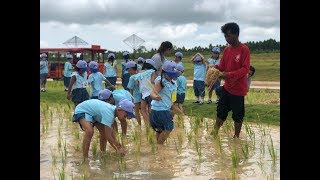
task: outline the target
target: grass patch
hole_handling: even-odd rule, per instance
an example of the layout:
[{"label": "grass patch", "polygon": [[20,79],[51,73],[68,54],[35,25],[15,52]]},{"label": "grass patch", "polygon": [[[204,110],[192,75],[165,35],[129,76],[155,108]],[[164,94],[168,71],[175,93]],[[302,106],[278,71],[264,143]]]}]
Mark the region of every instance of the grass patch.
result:
[{"label": "grass patch", "polygon": [[[245,121],[252,122],[259,121],[257,116],[257,112],[259,114],[260,118],[260,122],[264,123],[268,123],[274,125],[280,125],[280,105],[268,104],[245,104]],[[194,116],[196,111],[197,112],[201,112],[202,113],[197,113],[200,117],[201,118],[208,118],[215,119],[216,117],[216,111],[217,105],[213,103],[211,104],[207,104],[199,105],[192,102],[195,100],[186,100],[183,105],[185,114],[189,116],[191,115],[191,109]],[[232,117],[232,113],[230,110],[228,117],[226,118],[232,120],[231,115]]]},{"label": "grass patch", "polygon": [[[251,89],[248,94],[245,98],[245,121],[252,122],[259,121],[257,114],[259,114],[260,118],[260,122],[267,123],[274,125],[280,125],[280,104],[268,104],[268,99],[279,99],[280,95],[280,90],[261,90]],[[48,81],[47,84],[47,92],[40,93],[40,101],[41,107],[45,110],[48,105],[57,104],[61,106],[61,104],[65,104],[73,110],[73,103],[66,98],[66,93],[64,90],[63,81]],[[192,87],[188,87],[186,91],[186,99],[183,105],[185,114],[189,116],[192,114],[194,115],[198,114],[200,118],[207,118],[216,119],[216,110],[217,106],[215,103],[209,104],[198,105],[198,104],[191,103],[195,101]],[[229,112],[228,119],[231,120],[232,112]],[[205,101],[207,101],[208,94],[206,91]],[[216,99],[215,93],[213,91],[213,99]]]},{"label": "grass patch", "polygon": [[[280,81],[280,52],[274,52],[270,53],[252,53],[250,57],[250,64],[254,66],[256,70],[253,80],[262,81]],[[188,79],[193,79],[193,65],[190,61],[192,57],[193,56],[184,56],[182,60],[185,70],[185,77]],[[210,54],[206,55],[204,54],[205,59],[207,60],[211,56]],[[174,60],[174,56],[170,56],[165,58],[168,58],[166,59]],[[221,55],[220,58],[222,57]]]}]

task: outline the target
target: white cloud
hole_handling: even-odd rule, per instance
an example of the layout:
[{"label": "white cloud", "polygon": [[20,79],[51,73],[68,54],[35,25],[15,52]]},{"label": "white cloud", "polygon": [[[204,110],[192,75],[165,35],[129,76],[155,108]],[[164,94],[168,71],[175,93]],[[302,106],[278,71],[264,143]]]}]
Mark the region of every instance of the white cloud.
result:
[{"label": "white cloud", "polygon": [[214,1],[208,0],[182,0],[178,1],[164,0],[160,1],[152,0],[139,0],[135,1],[127,0],[71,0],[67,1],[61,0],[40,0],[40,46],[61,47],[65,47],[62,43],[76,35],[91,44],[99,44],[103,48],[122,51],[126,50],[133,51],[122,41],[129,36],[135,34],[145,40],[144,46],[148,49],[155,48],[157,49],[162,41],[171,41],[175,46],[182,47],[191,48],[195,46],[208,46],[208,44],[225,44],[225,40],[221,32],[220,28],[223,24],[233,21],[237,23],[240,27],[240,39],[242,42],[249,41],[257,41],[272,38],[280,41],[280,4],[278,0],[218,0]]}]

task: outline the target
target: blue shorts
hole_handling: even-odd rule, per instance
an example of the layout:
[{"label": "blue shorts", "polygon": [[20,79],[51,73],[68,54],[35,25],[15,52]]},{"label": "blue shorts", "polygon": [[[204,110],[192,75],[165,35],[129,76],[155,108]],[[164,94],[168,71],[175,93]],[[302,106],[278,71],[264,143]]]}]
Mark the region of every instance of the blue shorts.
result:
[{"label": "blue shorts", "polygon": [[129,81],[130,75],[129,73],[125,73],[127,74],[123,74],[122,83],[122,85],[124,89],[129,91],[129,89],[127,87]]},{"label": "blue shorts", "polygon": [[[106,78],[111,84],[115,86],[116,84],[117,77],[106,77]],[[107,84],[106,87],[107,89]]]},{"label": "blue shorts", "polygon": [[204,81],[202,81],[194,80],[193,85],[194,92],[195,96],[199,96],[204,97],[205,95],[205,86]]},{"label": "blue shorts", "polygon": [[47,77],[48,77],[48,73],[42,73],[44,74],[40,74],[40,83],[44,83],[42,82],[46,81]]},{"label": "blue shorts", "polygon": [[67,89],[70,83],[71,77],[64,77],[64,85]]},{"label": "blue shorts", "polygon": [[89,95],[86,89],[87,88],[75,88],[77,89],[73,89],[71,94],[71,98],[72,102],[79,103],[83,102],[84,101],[89,99]]},{"label": "blue shorts", "polygon": [[88,122],[89,122],[94,126],[95,121],[94,121],[92,116],[88,114],[84,113],[80,113],[78,114],[74,114],[72,120],[72,122],[78,122],[81,129],[84,131],[84,128],[83,130],[81,123],[80,125],[80,120],[83,119],[84,119]]},{"label": "blue shorts", "polygon": [[172,131],[174,127],[174,124],[171,112],[169,111],[171,110],[161,111],[151,110],[150,117],[150,124],[151,126],[157,133],[161,133],[163,130]]},{"label": "blue shorts", "polygon": [[147,104],[151,105],[152,97],[151,99],[150,95],[146,97],[142,100],[146,101]]},{"label": "blue shorts", "polygon": [[98,99],[98,96],[91,96],[91,99]]},{"label": "blue shorts", "polygon": [[185,98],[185,93],[180,93],[182,94],[177,94],[176,100],[175,103],[179,103],[182,104],[184,102]]}]

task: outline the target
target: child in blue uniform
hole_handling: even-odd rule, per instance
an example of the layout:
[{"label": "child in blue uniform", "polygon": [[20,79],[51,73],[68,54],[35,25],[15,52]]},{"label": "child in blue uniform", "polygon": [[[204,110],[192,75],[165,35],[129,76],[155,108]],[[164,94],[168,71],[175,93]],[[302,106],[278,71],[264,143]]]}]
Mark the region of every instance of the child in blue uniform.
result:
[{"label": "child in blue uniform", "polygon": [[[117,60],[116,62],[114,53],[109,53],[107,57],[108,59],[108,61],[104,63],[105,68],[105,72],[104,74],[107,79],[114,87],[116,86],[117,74]],[[109,87],[106,83],[106,88],[113,90]]]},{"label": "child in blue uniform", "polygon": [[193,103],[199,103],[197,104],[201,105],[204,103],[205,89],[205,83],[204,83],[206,72],[206,66],[204,62],[204,58],[200,53],[196,53],[198,54],[195,54],[191,60],[191,61],[194,65],[194,80],[193,85],[194,93],[196,97],[196,101]]},{"label": "child in blue uniform", "polygon": [[127,85],[129,81],[130,75],[126,69],[126,64],[129,60],[130,57],[129,52],[125,51],[123,54],[124,62],[123,60],[121,64],[122,66],[122,72],[121,77],[122,81],[122,85],[125,90],[129,91],[129,88],[128,90]]},{"label": "child in blue uniform", "polygon": [[161,76],[158,76],[155,80],[155,86],[151,94],[152,101],[151,104],[150,125],[156,132],[156,138],[158,144],[163,144],[166,139],[173,129],[174,127],[173,118],[170,110],[172,105],[172,93],[177,89],[176,85],[172,80],[177,78],[180,75],[176,69],[176,63],[172,61],[165,61],[162,67]]},{"label": "child in blue uniform", "polygon": [[130,75],[129,82],[127,87],[130,91],[134,98],[135,110],[135,114],[137,118],[138,124],[141,126],[140,106],[142,97],[142,95],[139,89],[139,86],[138,81],[135,80],[135,77],[138,72],[137,68],[137,64],[133,61],[129,61],[126,65],[126,67]]},{"label": "child in blue uniform", "polygon": [[83,157],[87,160],[91,141],[94,131],[94,125],[99,130],[100,134],[100,150],[105,153],[106,149],[107,139],[111,145],[122,155],[124,156],[126,152],[124,148],[116,139],[112,132],[112,125],[114,121],[115,117],[125,120],[127,116],[134,117],[133,111],[134,105],[130,100],[124,99],[120,102],[118,106],[115,106],[97,99],[91,99],[78,104],[75,108],[73,118],[73,122],[78,122],[82,130],[85,132],[84,135],[82,147],[83,151]]},{"label": "child in blue uniform", "polygon": [[182,104],[184,103],[186,90],[187,85],[187,81],[184,75],[184,70],[183,66],[179,65],[178,64],[176,69],[178,70],[179,76],[177,79],[176,83],[177,85],[177,94],[176,101],[174,103],[174,110],[176,110],[183,115],[184,115],[183,107]]},{"label": "child in blue uniform", "polygon": [[[128,100],[133,102],[133,96],[127,91],[123,89],[120,89],[112,91],[112,93],[109,89],[106,89],[99,91],[98,99],[105,101],[113,105],[119,105],[120,101],[123,99],[128,99]],[[127,123],[125,120],[119,119],[119,116],[118,118],[121,124],[122,134],[122,135],[126,135],[127,133]],[[116,132],[118,132],[118,128],[117,121],[114,121],[113,127]]]},{"label": "child in blue uniform", "polygon": [[90,90],[91,98],[92,99],[98,99],[98,95],[99,91],[103,89],[103,86],[102,81],[105,81],[106,85],[112,89],[116,88],[104,77],[102,73],[98,71],[98,63],[94,61],[91,61],[89,64],[89,66],[91,73],[88,78],[88,82],[91,86]]},{"label": "child in blue uniform", "polygon": [[67,94],[67,99],[72,101],[76,107],[79,103],[89,99],[89,95],[86,88],[87,88],[88,84],[86,75],[86,71],[88,70],[87,66],[87,62],[83,60],[79,60],[76,65],[75,68],[75,72],[72,73],[72,75],[68,89]]}]

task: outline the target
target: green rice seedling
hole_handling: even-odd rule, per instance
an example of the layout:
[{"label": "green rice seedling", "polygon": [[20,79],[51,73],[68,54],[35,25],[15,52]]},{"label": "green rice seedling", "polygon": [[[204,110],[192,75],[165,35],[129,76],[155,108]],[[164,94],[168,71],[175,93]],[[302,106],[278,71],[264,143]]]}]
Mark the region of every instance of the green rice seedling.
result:
[{"label": "green rice seedling", "polygon": [[79,130],[75,130],[75,131],[74,135],[77,140],[81,139],[80,138],[80,134]]},{"label": "green rice seedling", "polygon": [[61,137],[61,128],[62,127],[58,126],[58,137]]},{"label": "green rice seedling", "polygon": [[88,174],[85,170],[83,174],[81,174],[81,180],[88,180],[89,179]]},{"label": "green rice seedling", "polygon": [[273,163],[274,166],[275,164],[277,159],[277,155],[274,148],[273,144],[273,140],[272,140],[271,136],[269,136],[270,140],[270,144],[268,146],[268,150]]},{"label": "green rice seedling", "polygon": [[245,159],[248,159],[249,151],[249,146],[247,141],[246,140],[244,144],[241,144],[241,149]]},{"label": "green rice seedling", "polygon": [[264,168],[263,163],[261,159],[260,158],[258,162],[257,162],[259,166],[262,173],[263,174],[265,174],[266,173]]},{"label": "green rice seedling", "polygon": [[201,149],[201,145],[202,144],[198,143],[197,139],[194,139],[195,146],[199,159],[200,159],[202,154]]},{"label": "green rice seedling", "polygon": [[98,138],[94,140],[92,144],[92,150],[93,156],[96,156],[97,152],[98,141],[97,143]]},{"label": "green rice seedling", "polygon": [[208,122],[206,120],[205,124],[206,130],[208,133]]},{"label": "green rice seedling", "polygon": [[66,178],[64,168],[63,166],[59,171],[59,180],[65,180]]},{"label": "green rice seedling", "polygon": [[261,139],[260,144],[260,155],[263,156],[264,156],[265,152],[265,140]]},{"label": "green rice seedling", "polygon": [[233,168],[237,168],[238,164],[240,160],[237,153],[236,148],[234,148],[234,150],[232,152],[232,166]]},{"label": "green rice seedling", "polygon": [[191,141],[193,136],[192,135],[192,131],[188,131],[190,132],[187,132],[187,136],[189,143]]},{"label": "green rice seedling", "polygon": [[65,165],[66,157],[66,155],[63,150],[60,150],[61,160],[63,167]]},{"label": "green rice seedling", "polygon": [[61,136],[58,136],[57,141],[58,139],[57,143],[58,145],[58,149],[61,149]]},{"label": "green rice seedling", "polygon": [[232,180],[234,180],[236,179],[236,172],[235,168],[232,168],[232,176],[231,174]]},{"label": "green rice seedling", "polygon": [[180,133],[178,133],[177,136],[178,141],[180,146],[182,146],[183,140],[182,134]]},{"label": "green rice seedling", "polygon": [[41,129],[43,135],[46,131],[45,125],[42,123],[42,128]]},{"label": "green rice seedling", "polygon": [[177,127],[182,128],[184,128],[184,123],[183,118],[180,114],[178,115],[177,116]]},{"label": "green rice seedling", "polygon": [[51,147],[50,149],[51,153],[51,157],[53,166],[57,166],[56,165],[57,160],[56,162],[57,158],[57,157],[53,151]]},{"label": "green rice seedling", "polygon": [[67,156],[68,150],[67,152],[67,147],[66,138],[64,141],[64,152],[65,158]]},{"label": "green rice seedling", "polygon": [[274,180],[274,176],[273,173],[267,176],[267,180]]},{"label": "green rice seedling", "polygon": [[174,138],[174,140],[175,148],[178,154],[180,154],[179,148],[175,140]]},{"label": "green rice seedling", "polygon": [[219,133],[215,139],[217,141],[219,148],[220,155],[222,152],[222,148],[221,135],[220,137]]},{"label": "green rice seedling", "polygon": [[76,145],[74,148],[76,152],[79,152],[80,150],[80,146],[81,145],[77,144]]}]

